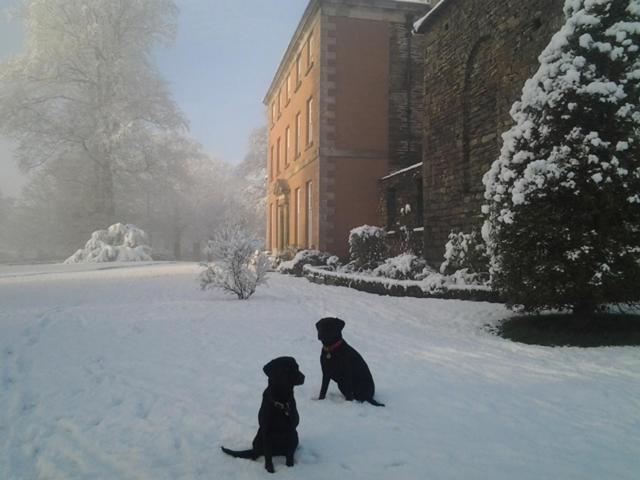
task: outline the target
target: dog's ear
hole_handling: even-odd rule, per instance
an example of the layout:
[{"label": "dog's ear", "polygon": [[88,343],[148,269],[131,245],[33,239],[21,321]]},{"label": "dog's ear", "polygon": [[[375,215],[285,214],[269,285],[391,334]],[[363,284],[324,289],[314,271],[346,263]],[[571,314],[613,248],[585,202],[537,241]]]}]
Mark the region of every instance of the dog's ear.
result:
[{"label": "dog's ear", "polygon": [[278,362],[274,359],[269,362],[263,367],[263,371],[266,375],[267,377],[271,378],[276,374],[279,369],[279,362]]}]

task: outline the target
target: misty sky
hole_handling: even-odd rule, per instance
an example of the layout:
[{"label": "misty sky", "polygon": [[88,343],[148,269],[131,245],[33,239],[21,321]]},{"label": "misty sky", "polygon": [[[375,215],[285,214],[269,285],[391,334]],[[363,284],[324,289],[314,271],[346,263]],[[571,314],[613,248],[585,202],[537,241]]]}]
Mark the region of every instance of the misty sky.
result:
[{"label": "misty sky", "polygon": [[[192,134],[204,147],[207,152],[232,163],[240,161],[245,154],[247,138],[251,130],[265,123],[262,100],[297,24],[309,0],[175,0],[181,10],[178,36],[172,49],[157,50],[158,66],[170,85],[173,96],[189,120]],[[21,53],[23,33],[19,22],[7,22],[3,10],[21,4],[21,0],[0,0],[0,63],[9,56]],[[15,167],[8,142],[0,136],[0,191],[16,197],[24,180]]]}]

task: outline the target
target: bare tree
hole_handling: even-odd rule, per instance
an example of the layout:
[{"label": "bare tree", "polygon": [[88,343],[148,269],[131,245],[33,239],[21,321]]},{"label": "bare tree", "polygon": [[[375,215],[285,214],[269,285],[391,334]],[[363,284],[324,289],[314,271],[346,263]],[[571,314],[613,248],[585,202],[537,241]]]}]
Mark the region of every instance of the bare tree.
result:
[{"label": "bare tree", "polygon": [[265,223],[264,218],[266,202],[267,167],[268,136],[266,126],[254,130],[250,135],[248,142],[248,153],[236,169],[236,174],[239,180],[240,184],[238,189],[244,202],[248,223],[253,232],[260,238],[264,238]]},{"label": "bare tree", "polygon": [[240,299],[244,300],[252,296],[258,286],[266,282],[266,277],[269,267],[268,258],[260,252],[256,252],[257,240],[253,236],[245,231],[242,227],[234,226],[224,227],[210,242],[209,249],[213,262],[201,273],[200,278],[202,289],[213,288],[219,288],[226,292],[233,293]]}]

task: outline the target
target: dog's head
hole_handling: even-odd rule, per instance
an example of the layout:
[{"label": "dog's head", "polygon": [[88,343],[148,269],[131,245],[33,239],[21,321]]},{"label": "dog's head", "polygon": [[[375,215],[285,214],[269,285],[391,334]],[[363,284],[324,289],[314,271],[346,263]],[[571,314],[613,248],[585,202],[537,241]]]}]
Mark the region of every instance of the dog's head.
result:
[{"label": "dog's head", "polygon": [[330,317],[320,319],[316,324],[316,328],[318,332],[318,339],[325,345],[330,345],[342,339],[342,331],[345,325],[344,321],[338,318]]},{"label": "dog's head", "polygon": [[271,361],[264,366],[263,370],[271,382],[282,384],[288,386],[295,386],[304,384],[305,377],[300,371],[297,363],[293,357],[280,357]]}]

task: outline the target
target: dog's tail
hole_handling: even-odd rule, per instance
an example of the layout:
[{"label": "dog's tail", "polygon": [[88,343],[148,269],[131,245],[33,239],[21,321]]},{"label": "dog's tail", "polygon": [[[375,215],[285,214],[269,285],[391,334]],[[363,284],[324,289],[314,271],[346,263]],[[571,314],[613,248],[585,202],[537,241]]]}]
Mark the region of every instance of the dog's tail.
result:
[{"label": "dog's tail", "polygon": [[369,403],[377,407],[385,407],[385,404],[380,403],[375,400],[376,399],[371,398],[366,401]]},{"label": "dog's tail", "polygon": [[240,451],[236,451],[228,449],[223,446],[221,446],[221,450],[225,453],[233,457],[237,458],[250,459],[255,460],[257,457],[253,449]]}]

